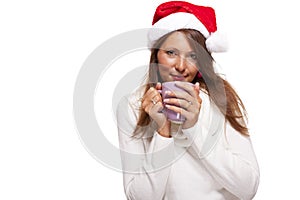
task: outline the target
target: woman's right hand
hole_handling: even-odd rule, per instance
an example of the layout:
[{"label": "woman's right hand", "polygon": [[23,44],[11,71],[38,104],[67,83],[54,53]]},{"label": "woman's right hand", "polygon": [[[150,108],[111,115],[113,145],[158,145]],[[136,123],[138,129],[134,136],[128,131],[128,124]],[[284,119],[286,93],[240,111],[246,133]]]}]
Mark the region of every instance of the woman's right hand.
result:
[{"label": "woman's right hand", "polygon": [[155,121],[158,127],[158,128],[157,132],[161,135],[165,137],[170,137],[170,123],[167,119],[164,113],[162,113],[163,107],[162,98],[159,92],[162,88],[161,83],[157,83],[155,88],[151,87],[148,89],[144,96],[142,100],[142,107],[147,114]]}]

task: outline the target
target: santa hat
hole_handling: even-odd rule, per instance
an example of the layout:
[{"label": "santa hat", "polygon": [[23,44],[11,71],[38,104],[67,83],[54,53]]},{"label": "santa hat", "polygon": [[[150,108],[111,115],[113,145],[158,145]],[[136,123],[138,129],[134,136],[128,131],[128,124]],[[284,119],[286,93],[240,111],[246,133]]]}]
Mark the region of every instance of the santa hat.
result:
[{"label": "santa hat", "polygon": [[153,25],[148,34],[149,47],[151,48],[156,40],[168,33],[182,28],[193,29],[198,30],[206,39],[206,48],[211,52],[223,52],[227,51],[227,41],[224,35],[217,32],[217,28],[215,12],[213,8],[196,5],[187,2],[181,1],[171,1],[162,4],[158,6],[155,12],[152,24]]}]

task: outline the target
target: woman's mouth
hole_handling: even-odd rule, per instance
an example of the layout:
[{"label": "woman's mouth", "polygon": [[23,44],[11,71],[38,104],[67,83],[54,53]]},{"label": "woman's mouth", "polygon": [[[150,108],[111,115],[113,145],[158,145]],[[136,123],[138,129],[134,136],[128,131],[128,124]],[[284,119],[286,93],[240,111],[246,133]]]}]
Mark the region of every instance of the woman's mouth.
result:
[{"label": "woman's mouth", "polygon": [[171,75],[173,80],[176,81],[183,81],[185,78],[185,76],[181,75]]}]

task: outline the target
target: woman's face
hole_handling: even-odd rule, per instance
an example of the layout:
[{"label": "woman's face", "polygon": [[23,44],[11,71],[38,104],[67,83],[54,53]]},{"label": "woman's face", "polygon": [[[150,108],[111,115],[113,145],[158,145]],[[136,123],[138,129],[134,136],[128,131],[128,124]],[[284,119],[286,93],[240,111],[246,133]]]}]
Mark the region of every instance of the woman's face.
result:
[{"label": "woman's face", "polygon": [[194,79],[197,74],[198,70],[196,65],[197,63],[196,54],[190,46],[186,37],[183,33],[179,32],[174,32],[167,38],[160,48],[157,55],[158,61],[158,69],[163,82],[172,81],[183,81],[190,82]]}]

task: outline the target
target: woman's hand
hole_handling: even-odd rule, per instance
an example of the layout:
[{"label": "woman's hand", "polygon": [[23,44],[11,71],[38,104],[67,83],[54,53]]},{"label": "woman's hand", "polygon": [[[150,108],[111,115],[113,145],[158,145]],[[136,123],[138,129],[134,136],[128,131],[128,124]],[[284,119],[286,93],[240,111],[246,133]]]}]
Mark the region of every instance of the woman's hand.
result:
[{"label": "woman's hand", "polygon": [[187,84],[184,82],[176,82],[176,86],[177,86],[184,89],[186,91],[182,92],[171,92],[168,94],[169,98],[168,99],[164,99],[164,103],[165,103],[167,108],[181,114],[182,115],[186,118],[186,120],[183,124],[182,128],[185,129],[192,127],[195,125],[198,119],[201,107],[202,100],[199,96],[200,88],[198,81],[194,86],[192,85]]},{"label": "woman's hand", "polygon": [[152,87],[148,89],[148,90],[145,94],[142,100],[142,108],[156,123],[158,127],[158,128],[157,132],[161,135],[165,137],[170,137],[170,123],[167,119],[164,113],[162,113],[163,107],[162,98],[158,90],[162,89],[161,83],[157,83],[155,88]]}]

